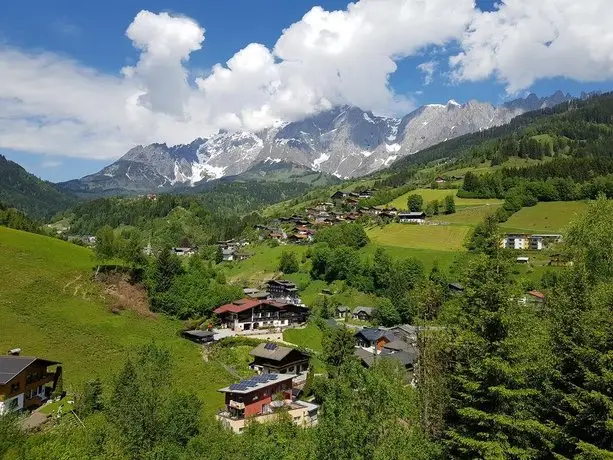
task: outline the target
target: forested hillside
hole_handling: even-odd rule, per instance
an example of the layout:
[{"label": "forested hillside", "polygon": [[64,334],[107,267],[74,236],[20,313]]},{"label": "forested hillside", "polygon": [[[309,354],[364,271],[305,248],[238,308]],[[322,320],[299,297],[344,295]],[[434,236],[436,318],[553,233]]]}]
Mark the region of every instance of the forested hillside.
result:
[{"label": "forested hillside", "polygon": [[[474,166],[485,160],[490,161],[492,166],[501,164],[510,157],[517,156],[526,158],[541,159],[548,157],[560,160],[570,157],[585,159],[588,163],[595,158],[605,157],[611,153],[613,144],[611,133],[613,126],[613,93],[608,93],[583,100],[574,100],[554,107],[527,113],[517,117],[508,124],[481,132],[458,137],[399,160],[387,169],[373,176],[380,186],[398,186],[403,184],[419,170],[429,164],[437,164],[445,170]],[[602,169],[589,169],[593,175],[608,174],[610,170],[606,167]]]},{"label": "forested hillside", "polygon": [[48,218],[59,212],[64,211],[78,202],[77,198],[70,194],[57,188],[54,184],[38,179],[17,164],[0,155],[0,201],[23,211],[31,217],[43,219]]}]

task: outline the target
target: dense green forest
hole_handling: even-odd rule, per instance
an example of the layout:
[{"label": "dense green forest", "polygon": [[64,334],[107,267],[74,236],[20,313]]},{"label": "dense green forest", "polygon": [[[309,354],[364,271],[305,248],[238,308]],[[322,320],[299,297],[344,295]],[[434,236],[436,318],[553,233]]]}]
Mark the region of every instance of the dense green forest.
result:
[{"label": "dense green forest", "polygon": [[19,230],[22,230],[34,233],[38,233],[41,231],[39,223],[26,216],[23,212],[8,206],[0,202],[0,225]]},{"label": "dense green forest", "polygon": [[[588,163],[599,157],[604,164],[608,162],[602,158],[610,155],[613,142],[611,135],[613,127],[613,94],[608,93],[583,100],[575,100],[549,108],[520,115],[507,124],[480,132],[466,135],[441,143],[412,155],[407,156],[397,161],[387,169],[373,175],[377,187],[391,186],[396,187],[403,185],[416,174],[418,170],[429,164],[438,164],[450,169],[473,166],[484,160],[491,160],[492,165],[500,164],[510,157],[515,156],[538,159],[552,157],[560,160],[570,157],[582,159]],[[609,166],[602,166],[603,169],[589,169],[582,174],[604,175],[611,172]]]},{"label": "dense green forest", "polygon": [[70,194],[57,188],[54,184],[39,179],[15,163],[0,155],[0,201],[20,210],[35,219],[48,219],[57,213],[65,210],[77,203],[78,199]]},{"label": "dense green forest", "polygon": [[105,226],[116,228],[127,226],[136,227],[142,234],[142,238],[156,247],[204,245],[212,244],[219,240],[237,237],[262,219],[257,212],[265,206],[303,193],[311,188],[308,184],[252,181],[222,184],[206,192],[183,195],[162,194],[153,199],[145,197],[119,198],[101,198],[79,204],[63,215],[69,219],[70,233],[80,235],[92,235]]}]

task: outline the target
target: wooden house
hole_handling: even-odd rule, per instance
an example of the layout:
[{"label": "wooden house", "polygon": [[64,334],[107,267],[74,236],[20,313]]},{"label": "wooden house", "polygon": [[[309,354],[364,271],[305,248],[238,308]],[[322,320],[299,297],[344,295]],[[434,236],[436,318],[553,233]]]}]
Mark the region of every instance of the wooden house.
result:
[{"label": "wooden house", "polygon": [[262,343],[250,351],[250,355],[255,359],[249,366],[260,373],[299,374],[307,372],[309,368],[310,356],[305,353],[293,348],[278,345],[274,343]]},{"label": "wooden house", "polygon": [[0,415],[6,412],[14,410],[32,409],[41,406],[51,395],[54,390],[62,370],[59,362],[35,357],[7,355],[0,357]]}]

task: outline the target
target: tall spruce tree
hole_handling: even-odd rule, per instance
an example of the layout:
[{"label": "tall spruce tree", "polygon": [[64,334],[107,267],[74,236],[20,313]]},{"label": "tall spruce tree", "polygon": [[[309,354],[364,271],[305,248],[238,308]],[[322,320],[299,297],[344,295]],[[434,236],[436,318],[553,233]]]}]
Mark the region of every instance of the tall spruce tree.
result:
[{"label": "tall spruce tree", "polygon": [[450,409],[447,418],[446,444],[449,457],[498,459],[511,458],[544,458],[551,447],[551,430],[539,421],[540,381],[547,368],[543,361],[547,353],[544,329],[519,301],[519,296],[511,272],[511,264],[505,253],[492,243],[498,239],[496,227],[489,222],[480,229],[482,241],[491,243],[480,245],[482,252],[471,261],[459,314],[457,335],[451,347],[449,376]]},{"label": "tall spruce tree", "polygon": [[613,224],[613,202],[601,197],[589,207],[587,213],[576,220],[569,229],[566,248],[573,257],[574,264],[556,283],[548,300],[548,310],[551,316],[552,344],[556,361],[556,373],[552,385],[550,418],[559,425],[559,438],[555,451],[566,457],[585,459],[613,458],[613,319],[610,308],[613,303],[613,245],[609,242],[610,229]]}]

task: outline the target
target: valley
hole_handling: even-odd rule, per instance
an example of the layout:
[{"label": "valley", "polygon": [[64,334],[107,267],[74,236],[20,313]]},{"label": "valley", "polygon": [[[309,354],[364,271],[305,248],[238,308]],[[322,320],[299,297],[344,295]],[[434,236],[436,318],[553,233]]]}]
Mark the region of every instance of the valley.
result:
[{"label": "valley", "polygon": [[[263,450],[262,458],[315,458],[328,449],[337,458],[355,458],[366,443],[383,459],[390,446],[405,448],[412,458],[445,458],[447,437],[460,430],[459,443],[481,436],[470,420],[489,420],[490,412],[473,413],[474,404],[462,395],[478,394],[497,417],[509,417],[517,427],[549,425],[538,450],[548,454],[573,451],[555,438],[570,428],[551,424],[546,401],[571,390],[557,380],[566,371],[558,356],[580,362],[585,353],[601,357],[607,350],[601,339],[610,335],[608,293],[612,283],[607,229],[612,225],[613,165],[610,160],[612,99],[610,94],[527,112],[507,123],[424,148],[376,171],[368,168],[346,181],[325,172],[300,163],[269,161],[226,178],[160,189],[154,172],[123,163],[110,166],[108,173],[152,179],[137,186],[122,179],[111,188],[99,177],[64,188],[37,182],[19,169],[12,184],[34,183],[41,199],[30,200],[20,187],[11,186],[13,201],[0,207],[0,346],[13,352],[2,363],[34,356],[61,369],[34,395],[25,375],[27,390],[21,400],[15,385],[0,387],[0,411],[11,401],[42,407],[40,431],[17,432],[8,452],[15,458],[33,458],[42,445],[58,458],[139,457],[142,443],[170,458],[249,458],[254,445]],[[164,168],[168,147],[138,148],[122,161]],[[197,158],[208,140],[200,139],[193,145],[169,149],[173,157]],[[349,110],[320,114],[331,124],[342,114],[373,125],[384,121]],[[8,431],[30,419],[24,414],[0,416],[0,428]],[[56,200],[58,192],[75,202],[46,214],[36,212]],[[557,335],[564,330],[581,349],[576,356]],[[510,396],[510,413],[495,405],[498,390]],[[592,359],[589,375],[607,373],[607,365]],[[514,371],[487,374],[488,359]],[[607,391],[586,378],[579,384],[596,392]],[[305,127],[289,124],[276,128],[288,135]],[[587,334],[586,343],[565,325],[569,322]],[[422,427],[425,422],[444,427],[437,434]],[[437,409],[420,416],[425,399]],[[245,144],[259,145],[251,134],[240,135]],[[463,110],[452,103],[432,110]],[[542,390],[546,383],[557,387],[555,395]],[[467,458],[485,457],[479,446]],[[491,430],[507,434],[506,422]],[[348,448],[346,438],[361,439]]]}]

